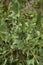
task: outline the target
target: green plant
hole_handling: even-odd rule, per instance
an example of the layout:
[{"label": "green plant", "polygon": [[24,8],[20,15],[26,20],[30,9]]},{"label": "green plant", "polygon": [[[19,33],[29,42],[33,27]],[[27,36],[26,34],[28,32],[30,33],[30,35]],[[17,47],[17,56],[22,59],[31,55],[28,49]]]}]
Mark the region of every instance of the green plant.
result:
[{"label": "green plant", "polygon": [[[38,8],[36,7],[35,11],[32,11],[28,10],[27,12],[23,12],[22,9],[24,9],[26,5],[27,0],[12,0],[8,3],[9,4],[5,6],[6,3],[7,2],[3,2],[5,3],[4,5],[1,0],[0,7],[0,65],[43,65],[43,19],[42,14],[40,8],[38,12],[36,9]],[[3,1],[7,1],[8,0],[3,0]],[[33,5],[35,5],[34,3]],[[38,4],[37,6],[39,6]],[[7,6],[7,10],[6,8]],[[41,7],[41,4],[40,5]]]}]

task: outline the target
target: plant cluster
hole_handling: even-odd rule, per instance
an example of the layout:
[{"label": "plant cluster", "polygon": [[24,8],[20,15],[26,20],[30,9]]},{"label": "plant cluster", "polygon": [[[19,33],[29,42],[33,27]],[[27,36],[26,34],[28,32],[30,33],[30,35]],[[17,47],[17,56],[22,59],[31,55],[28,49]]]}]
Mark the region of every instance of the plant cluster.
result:
[{"label": "plant cluster", "polygon": [[43,65],[43,9],[42,4],[43,6],[43,0],[0,0],[0,65]]}]

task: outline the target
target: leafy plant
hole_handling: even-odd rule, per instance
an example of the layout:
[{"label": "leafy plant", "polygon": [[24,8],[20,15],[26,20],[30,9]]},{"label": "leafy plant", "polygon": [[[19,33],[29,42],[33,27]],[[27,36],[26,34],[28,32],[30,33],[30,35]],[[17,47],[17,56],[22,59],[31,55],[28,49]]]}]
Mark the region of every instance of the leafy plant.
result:
[{"label": "leafy plant", "polygon": [[[42,6],[42,2],[39,0],[35,1],[32,5],[30,3],[30,5],[33,9],[34,10],[29,10],[28,8],[28,11],[24,11],[24,9],[26,6],[27,0],[10,0],[12,1],[8,0],[4,0],[2,1],[0,0],[0,65],[43,65],[43,21],[42,10],[40,6],[41,6]],[[7,1],[7,5],[6,3]],[[36,4],[37,2],[37,6]],[[39,6],[39,10],[38,8]],[[29,3],[29,0],[28,1]],[[40,2],[40,5],[39,4]]]}]

